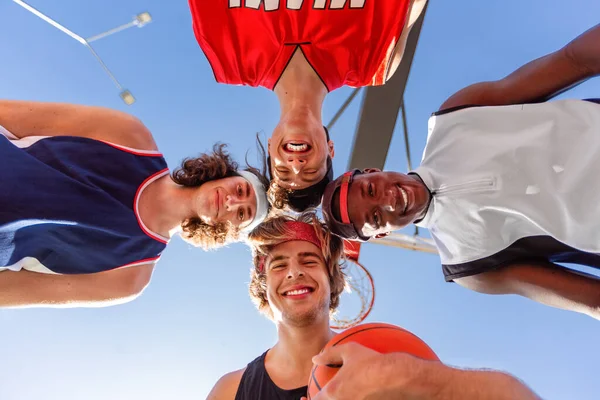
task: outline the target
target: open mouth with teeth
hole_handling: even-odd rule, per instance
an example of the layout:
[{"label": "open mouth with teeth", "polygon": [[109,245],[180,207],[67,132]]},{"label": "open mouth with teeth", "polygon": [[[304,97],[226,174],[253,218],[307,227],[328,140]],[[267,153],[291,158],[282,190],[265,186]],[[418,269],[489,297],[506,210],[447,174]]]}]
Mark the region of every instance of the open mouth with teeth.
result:
[{"label": "open mouth with teeth", "polygon": [[299,153],[305,153],[311,150],[312,147],[307,143],[297,142],[289,142],[283,145],[284,150],[288,152]]},{"label": "open mouth with teeth", "polygon": [[314,289],[309,287],[304,287],[300,288],[298,288],[291,290],[285,291],[282,296],[289,297],[302,296],[314,292]]},{"label": "open mouth with teeth", "polygon": [[397,185],[398,188],[401,195],[403,199],[404,207],[402,211],[402,214],[406,214],[406,212],[408,208],[408,195],[406,191],[399,185]]}]

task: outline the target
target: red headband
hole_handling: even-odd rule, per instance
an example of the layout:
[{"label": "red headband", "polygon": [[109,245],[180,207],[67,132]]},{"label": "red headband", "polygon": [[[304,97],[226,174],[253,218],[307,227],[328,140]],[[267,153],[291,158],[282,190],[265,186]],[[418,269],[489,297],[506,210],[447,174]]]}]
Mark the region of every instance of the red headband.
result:
[{"label": "red headband", "polygon": [[351,223],[348,210],[348,196],[350,180],[352,179],[353,175],[353,171],[350,171],[343,174],[340,190],[340,198],[339,202],[340,210],[340,216],[343,223],[347,224]]},{"label": "red headband", "polygon": [[[289,221],[285,223],[286,228],[290,231],[290,235],[282,237],[280,241],[277,244],[287,243],[286,242],[299,240],[308,242],[313,244],[322,250],[322,245],[314,229],[313,225],[307,223],[295,221]],[[262,256],[259,265],[259,272],[263,273],[266,256]]]}]

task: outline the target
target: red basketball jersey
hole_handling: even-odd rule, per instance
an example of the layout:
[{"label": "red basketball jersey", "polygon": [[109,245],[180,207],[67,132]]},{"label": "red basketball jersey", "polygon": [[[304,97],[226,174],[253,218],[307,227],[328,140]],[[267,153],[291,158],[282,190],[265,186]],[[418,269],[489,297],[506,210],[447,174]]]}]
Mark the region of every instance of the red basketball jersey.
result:
[{"label": "red basketball jersey", "polygon": [[400,37],[407,16],[409,0],[189,0],[195,35],[213,70],[216,80],[221,83],[237,85],[262,86],[272,90],[283,73],[295,50],[299,47],[330,92],[344,85],[355,87],[384,84],[394,48]]}]

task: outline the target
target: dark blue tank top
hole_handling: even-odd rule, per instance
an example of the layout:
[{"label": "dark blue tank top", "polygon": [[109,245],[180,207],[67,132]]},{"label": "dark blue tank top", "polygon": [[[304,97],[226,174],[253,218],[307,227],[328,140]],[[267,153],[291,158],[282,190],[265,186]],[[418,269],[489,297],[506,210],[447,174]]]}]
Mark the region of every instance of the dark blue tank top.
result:
[{"label": "dark blue tank top", "polygon": [[305,386],[289,390],[285,390],[280,388],[271,380],[265,367],[265,360],[268,350],[248,364],[242,376],[235,398],[235,400],[299,400],[303,397],[307,397],[308,386]]},{"label": "dark blue tank top", "polygon": [[41,272],[52,272],[62,274],[94,273],[156,261],[166,246],[166,239],[145,230],[136,212],[136,195],[144,183],[168,173],[166,162],[160,153],[133,150],[99,141],[80,137],[62,136],[43,138],[22,149],[13,143],[25,143],[29,138],[12,143],[0,133],[0,272],[5,267],[15,270],[41,264]]}]

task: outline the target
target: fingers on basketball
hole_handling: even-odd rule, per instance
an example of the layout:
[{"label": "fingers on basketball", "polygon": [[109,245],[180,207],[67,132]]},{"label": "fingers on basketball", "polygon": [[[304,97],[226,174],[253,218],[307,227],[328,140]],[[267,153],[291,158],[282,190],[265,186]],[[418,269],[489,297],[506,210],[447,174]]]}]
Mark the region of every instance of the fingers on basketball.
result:
[{"label": "fingers on basketball", "polygon": [[[428,345],[418,337],[410,332],[404,329],[394,325],[382,323],[370,323],[358,325],[335,336],[324,348],[329,348],[347,343],[354,342],[381,353],[403,352],[425,360],[439,361],[438,357]],[[308,386],[308,400],[311,400],[335,375],[341,366],[331,366],[315,365],[311,371]]]}]

